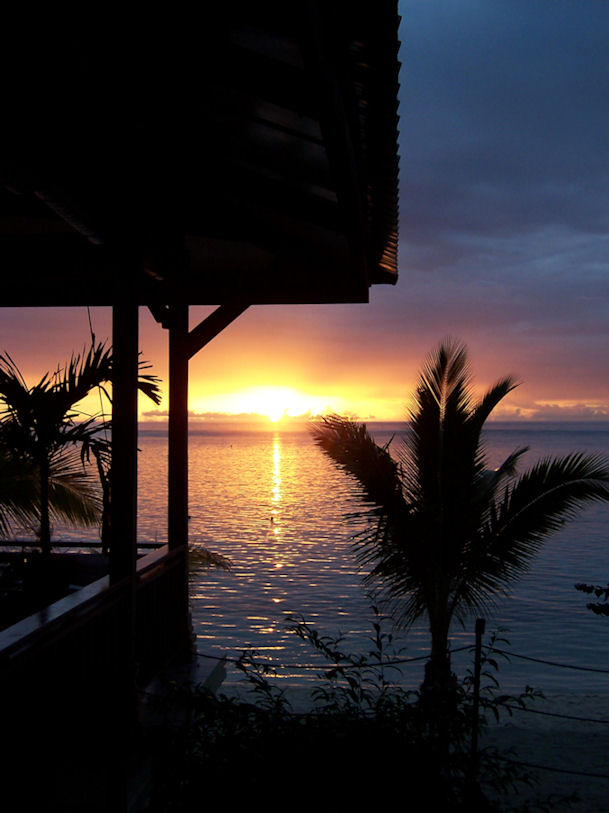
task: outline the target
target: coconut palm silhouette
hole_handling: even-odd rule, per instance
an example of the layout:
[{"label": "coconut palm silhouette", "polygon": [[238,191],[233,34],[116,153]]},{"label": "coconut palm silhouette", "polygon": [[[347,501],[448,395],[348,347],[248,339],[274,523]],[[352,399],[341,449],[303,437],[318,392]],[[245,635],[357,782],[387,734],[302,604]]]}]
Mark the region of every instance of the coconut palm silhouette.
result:
[{"label": "coconut palm silhouette", "polygon": [[[14,526],[33,527],[39,526],[40,477],[31,460],[5,445],[0,425],[0,535],[7,536]],[[75,525],[91,525],[98,521],[100,505],[98,492],[94,484],[82,468],[77,455],[65,453],[53,459],[49,472],[49,509],[52,520]]]},{"label": "coconut palm silhouette", "polygon": [[[51,551],[51,516],[55,514],[74,524],[92,524],[100,519],[101,501],[83,467],[83,455],[78,452],[78,447],[88,449],[110,448],[110,441],[104,441],[99,429],[107,425],[102,415],[85,418],[75,406],[94,389],[105,385],[112,378],[112,352],[103,342],[91,346],[86,354],[73,355],[65,367],[52,375],[48,373],[34,386],[29,387],[14,361],[8,354],[0,354],[0,403],[5,408],[0,415],[0,441],[6,457],[37,481],[35,500],[39,525],[40,546],[45,555]],[[138,387],[156,403],[160,402],[158,379],[153,375],[140,374]],[[31,516],[31,499],[29,509],[26,502],[12,510],[4,497],[4,504],[8,506],[5,517]]]},{"label": "coconut palm silhouette", "polygon": [[315,441],[328,456],[362,485],[365,498],[373,503],[370,529],[356,541],[360,559],[370,572],[365,581],[378,585],[391,606],[397,623],[405,627],[426,616],[431,636],[431,651],[425,674],[424,687],[451,685],[452,678],[449,645],[450,623],[490,609],[496,598],[526,571],[543,542],[588,501],[609,499],[609,462],[598,457],[573,454],[559,458],[542,460],[518,477],[515,466],[527,448],[516,449],[494,472],[487,468],[482,432],[486,420],[503,398],[517,386],[510,377],[498,381],[479,402],[474,399],[465,346],[446,339],[430,355],[419,377],[409,431],[402,438],[394,460],[387,446],[378,447],[364,426],[336,416],[325,417],[311,427]]}]

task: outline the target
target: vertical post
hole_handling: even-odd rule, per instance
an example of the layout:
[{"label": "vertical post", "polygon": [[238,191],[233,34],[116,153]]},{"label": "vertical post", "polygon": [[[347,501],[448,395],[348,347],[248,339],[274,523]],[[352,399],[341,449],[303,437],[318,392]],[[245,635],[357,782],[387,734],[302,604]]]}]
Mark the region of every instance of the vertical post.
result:
[{"label": "vertical post", "polygon": [[170,305],[169,344],[169,408],[168,431],[168,545],[171,550],[187,544],[188,538],[188,363],[188,317],[189,309],[187,304]]},{"label": "vertical post", "polygon": [[178,566],[179,574],[179,594],[172,597],[176,627],[174,631],[176,644],[185,657],[189,656],[191,647],[191,630],[188,599],[188,570],[187,566],[188,540],[188,360],[189,306],[183,303],[173,303],[169,308],[169,409],[168,432],[168,548],[179,556]]},{"label": "vertical post", "polygon": [[[112,410],[111,524],[112,533],[109,566],[111,584],[124,583],[125,593],[121,620],[115,634],[115,649],[112,654],[121,678],[108,688],[102,702],[105,730],[112,731],[115,766],[125,759],[129,731],[136,714],[136,570],[137,548],[137,405],[138,355],[138,305],[131,302],[113,305]],[[123,774],[114,767],[110,773],[108,794],[112,797],[114,809],[125,809],[126,789]]]},{"label": "vertical post", "polygon": [[137,405],[138,355],[138,305],[130,303],[113,305],[113,368],[111,508],[112,541],[109,564],[111,581],[116,582],[128,577],[134,581],[137,552]]}]

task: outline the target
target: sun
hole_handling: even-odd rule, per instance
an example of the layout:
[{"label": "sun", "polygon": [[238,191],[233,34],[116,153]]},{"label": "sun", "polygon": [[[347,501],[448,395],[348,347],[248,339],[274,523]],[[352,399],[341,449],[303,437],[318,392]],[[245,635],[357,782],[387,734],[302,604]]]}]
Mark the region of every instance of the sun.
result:
[{"label": "sun", "polygon": [[317,416],[330,413],[343,414],[352,414],[354,407],[347,398],[329,393],[320,394],[297,386],[271,385],[251,385],[241,387],[230,392],[216,393],[191,392],[189,400],[191,415],[195,418],[221,421],[225,419],[260,424],[267,422],[277,426],[283,422],[292,426],[308,421]]},{"label": "sun", "polygon": [[327,406],[323,398],[308,394],[298,389],[285,386],[252,386],[238,390],[215,401],[213,408],[229,414],[256,415],[265,417],[272,423],[278,423],[283,419],[319,414],[325,410]]},{"label": "sun", "polygon": [[278,422],[287,412],[287,410],[280,407],[269,406],[262,414],[266,415],[272,423]]},{"label": "sun", "polygon": [[266,416],[273,423],[279,422],[283,417],[303,414],[311,410],[311,403],[305,394],[293,388],[276,386],[251,387],[236,395],[241,395],[247,405],[245,411],[257,413]]}]

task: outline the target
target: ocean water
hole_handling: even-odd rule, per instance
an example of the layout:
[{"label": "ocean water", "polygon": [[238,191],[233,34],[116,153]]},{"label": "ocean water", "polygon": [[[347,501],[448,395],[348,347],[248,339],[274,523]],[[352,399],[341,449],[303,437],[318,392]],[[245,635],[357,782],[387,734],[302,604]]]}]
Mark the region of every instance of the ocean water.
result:
[{"label": "ocean water", "polygon": [[[190,541],[231,559],[231,572],[193,566],[190,582],[192,616],[197,648],[204,664],[206,655],[236,657],[249,647],[276,665],[279,685],[303,689],[315,681],[318,670],[301,668],[305,664],[320,664],[309,645],[294,634],[290,618],[302,617],[322,635],[343,637],[344,652],[364,653],[371,648],[373,613],[353,551],[353,535],[365,528],[365,520],[352,515],[365,507],[359,487],[318,450],[306,432],[270,431],[239,431],[231,429],[214,432],[190,431]],[[518,655],[570,665],[609,670],[609,619],[596,617],[585,608],[589,598],[573,588],[578,581],[606,584],[609,580],[609,504],[590,504],[580,516],[549,539],[527,574],[498,605],[487,619],[487,633],[499,630],[509,641],[510,662],[501,659],[499,677],[503,688],[520,691],[526,684],[554,693],[596,694],[609,692],[609,674],[552,667],[522,659]],[[609,424],[491,424],[485,436],[489,465],[493,468],[517,447],[530,446],[520,469],[527,468],[541,457],[579,451],[609,455]],[[166,537],[166,432],[149,426],[140,430],[138,538],[163,542]],[[423,622],[406,632],[394,633],[394,645],[405,658],[423,658],[429,651],[429,638]],[[404,685],[416,687],[423,677],[421,660],[401,668]],[[473,644],[473,620],[463,629],[456,625],[452,638],[454,648]],[[391,440],[399,426],[379,425],[370,427],[380,444]],[[455,670],[462,675],[471,663],[470,653],[454,655]],[[225,689],[234,688],[239,675],[229,666]],[[82,530],[70,533],[83,538]]]},{"label": "ocean water", "polygon": [[[278,680],[285,686],[303,686],[313,681],[317,670],[293,668],[318,662],[309,645],[294,634],[290,617],[302,617],[325,636],[344,636],[343,650],[361,653],[370,650],[373,613],[353,551],[353,536],[365,527],[365,520],[351,516],[365,507],[359,487],[318,450],[307,433],[280,431],[190,433],[190,540],[230,558],[234,566],[229,573],[196,567],[191,574],[191,606],[198,651],[204,655],[236,657],[244,648],[251,648],[278,665]],[[487,619],[487,633],[497,631],[509,641],[510,662],[502,662],[499,675],[503,687],[520,690],[527,684],[549,691],[602,692],[609,688],[609,674],[550,667],[515,657],[519,655],[566,664],[609,670],[609,621],[592,615],[585,606],[589,598],[573,588],[578,581],[606,584],[609,579],[609,505],[592,504],[548,541],[525,576]],[[491,424],[485,437],[489,463],[493,468],[517,447],[531,447],[520,468],[527,468],[541,457],[579,451],[609,455],[609,425]],[[167,525],[163,514],[166,447],[162,432],[141,432],[139,531],[141,538],[162,539]],[[423,622],[407,632],[394,634],[394,643],[405,658],[418,658],[428,653],[429,639]],[[472,644],[474,618],[464,629],[454,627],[453,647]],[[403,681],[414,687],[421,681],[422,664],[418,662],[403,667]],[[398,427],[380,425],[372,429],[379,443],[390,441]],[[455,655],[455,668],[462,674],[470,664],[470,654]],[[227,686],[235,679],[235,671],[229,668]]]}]

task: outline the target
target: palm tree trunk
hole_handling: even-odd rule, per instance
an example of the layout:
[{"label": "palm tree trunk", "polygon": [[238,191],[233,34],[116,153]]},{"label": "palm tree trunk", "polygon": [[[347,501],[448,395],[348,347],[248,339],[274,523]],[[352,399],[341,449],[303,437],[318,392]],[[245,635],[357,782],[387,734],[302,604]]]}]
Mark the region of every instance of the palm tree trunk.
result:
[{"label": "palm tree trunk", "polygon": [[438,617],[430,615],[431,652],[430,658],[425,667],[425,676],[421,689],[426,690],[448,690],[454,686],[454,677],[452,673],[448,636],[450,621],[442,616]]},{"label": "palm tree trunk", "polygon": [[451,669],[448,634],[450,622],[441,614],[439,618],[430,616],[430,629],[432,642],[430,658],[425,667],[425,677],[420,689],[420,708],[423,714],[423,723],[433,745],[438,767],[442,776],[451,777],[451,760],[450,756],[451,732],[458,703],[457,680]]},{"label": "palm tree trunk", "polygon": [[102,490],[102,507],[101,532],[102,554],[107,556],[110,552],[111,540],[111,481],[112,477],[110,465],[106,470],[102,459],[101,452],[97,446],[92,449],[96,462],[100,483]]},{"label": "palm tree trunk", "polygon": [[424,691],[432,690],[435,692],[451,692],[454,685],[454,676],[452,672],[450,656],[446,650],[441,650],[434,653],[432,648],[432,652],[429,660],[425,666],[425,674],[423,683],[421,687]]},{"label": "palm tree trunk", "polygon": [[51,550],[50,517],[49,514],[49,490],[50,468],[48,458],[45,457],[40,463],[40,544],[43,555],[50,556]]}]

